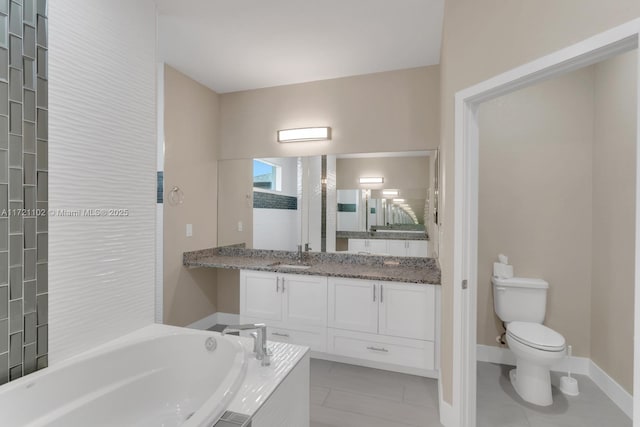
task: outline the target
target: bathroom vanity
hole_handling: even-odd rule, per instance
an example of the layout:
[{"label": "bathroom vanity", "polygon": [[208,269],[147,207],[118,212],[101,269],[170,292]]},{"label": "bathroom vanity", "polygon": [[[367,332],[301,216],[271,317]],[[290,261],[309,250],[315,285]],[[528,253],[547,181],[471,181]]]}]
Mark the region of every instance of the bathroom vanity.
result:
[{"label": "bathroom vanity", "polygon": [[268,324],[268,340],[308,346],[312,351],[312,357],[432,377],[437,377],[438,359],[440,288],[440,275],[436,260],[426,258],[386,257],[333,253],[305,254],[304,262],[297,262],[295,253],[283,251],[251,250],[235,247],[225,247],[185,253],[184,264],[189,267],[234,268],[240,270],[240,322]]},{"label": "bathroom vanity", "polygon": [[337,231],[336,236],[337,241],[346,240],[347,244],[348,252],[357,253],[386,254],[386,255],[404,257],[427,257],[429,252],[428,243],[428,238],[426,232],[385,232],[381,231],[371,232]]}]

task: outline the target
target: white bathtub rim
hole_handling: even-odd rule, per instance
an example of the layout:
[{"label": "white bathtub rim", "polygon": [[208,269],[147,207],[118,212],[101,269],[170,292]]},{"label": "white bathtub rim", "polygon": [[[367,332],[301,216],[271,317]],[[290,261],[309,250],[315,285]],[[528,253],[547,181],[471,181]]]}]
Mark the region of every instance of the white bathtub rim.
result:
[{"label": "white bathtub rim", "polygon": [[[55,371],[61,370],[100,355],[105,355],[136,343],[142,343],[169,336],[182,335],[198,335],[203,337],[214,336],[217,340],[222,336],[216,332],[196,330],[160,324],[151,324],[133,332],[100,345],[48,367],[8,383],[0,386],[0,395],[22,388],[29,388],[41,378]],[[222,338],[229,341],[237,352],[232,367],[213,394],[196,411],[182,426],[191,427],[210,426],[222,415],[237,393],[246,376],[248,357],[247,351],[240,338],[231,335]]]}]

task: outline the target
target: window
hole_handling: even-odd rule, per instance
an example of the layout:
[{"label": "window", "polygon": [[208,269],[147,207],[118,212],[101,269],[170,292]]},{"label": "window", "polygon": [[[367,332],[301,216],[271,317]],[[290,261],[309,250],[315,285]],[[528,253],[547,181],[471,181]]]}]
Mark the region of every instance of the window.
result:
[{"label": "window", "polygon": [[253,187],[259,189],[278,191],[282,191],[282,167],[268,162],[267,161],[254,159],[253,164]]}]

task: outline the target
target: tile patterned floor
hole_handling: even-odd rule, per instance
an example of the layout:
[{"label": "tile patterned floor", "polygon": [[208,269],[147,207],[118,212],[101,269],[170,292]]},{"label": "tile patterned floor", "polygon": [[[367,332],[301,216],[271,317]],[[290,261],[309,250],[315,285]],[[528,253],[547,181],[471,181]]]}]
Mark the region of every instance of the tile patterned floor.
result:
[{"label": "tile patterned floor", "polygon": [[[575,375],[579,383],[580,395],[576,397],[567,396],[562,393],[554,386],[552,390],[554,402],[551,406],[543,408],[526,403],[517,395],[508,378],[508,373],[514,367],[488,363],[478,362],[478,388],[477,427],[484,427],[596,427],[632,427],[632,422],[587,376]],[[560,375],[552,372],[552,384],[558,384]]]},{"label": "tile patterned floor", "polygon": [[350,365],[313,359],[311,359],[311,427],[439,427],[437,380]]},{"label": "tile patterned floor", "polygon": [[[441,427],[439,422],[437,384],[436,380],[338,363],[311,359],[311,427]],[[478,367],[478,427],[630,427],[632,422],[618,407],[603,394],[591,380],[583,376],[577,376],[582,394],[574,398],[565,396],[554,387],[554,404],[547,408],[539,408],[522,401],[512,388],[507,376],[511,367],[479,362]]]}]

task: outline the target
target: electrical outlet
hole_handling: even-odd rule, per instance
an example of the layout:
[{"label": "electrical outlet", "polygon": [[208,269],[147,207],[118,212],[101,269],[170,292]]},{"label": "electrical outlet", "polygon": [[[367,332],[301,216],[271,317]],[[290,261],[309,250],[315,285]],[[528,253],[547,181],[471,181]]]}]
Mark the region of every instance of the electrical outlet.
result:
[{"label": "electrical outlet", "polygon": [[186,224],[186,237],[192,237],[193,235],[193,228],[192,224]]},{"label": "electrical outlet", "polygon": [[238,232],[242,232],[243,230],[243,223],[242,221],[238,221],[237,226],[237,230]]}]

